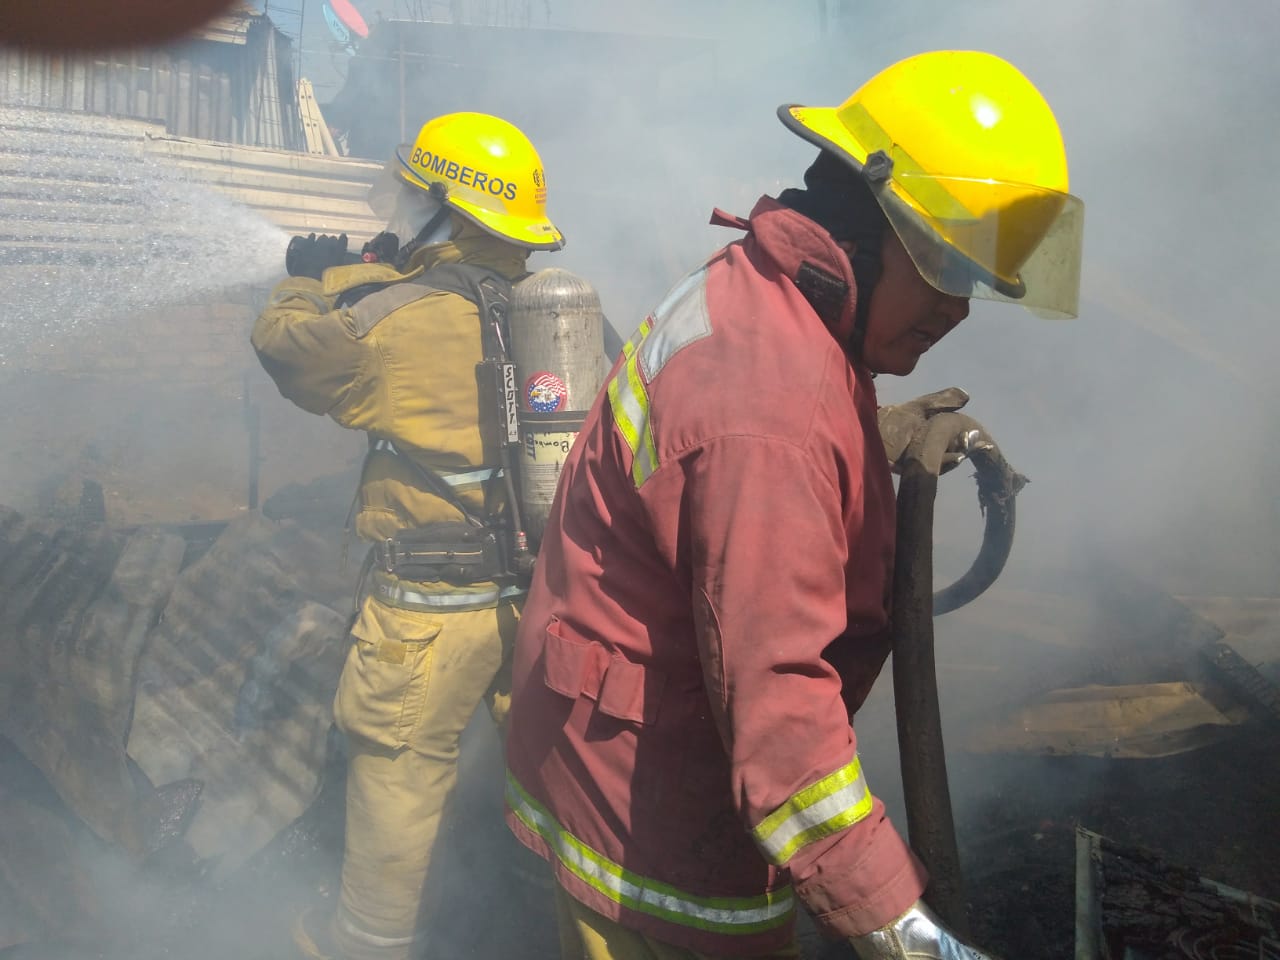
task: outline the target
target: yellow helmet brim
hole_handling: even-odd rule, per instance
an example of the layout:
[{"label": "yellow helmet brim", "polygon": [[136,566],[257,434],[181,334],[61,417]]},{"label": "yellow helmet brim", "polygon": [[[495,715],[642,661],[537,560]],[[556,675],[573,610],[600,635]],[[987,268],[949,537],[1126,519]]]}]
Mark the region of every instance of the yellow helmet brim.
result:
[{"label": "yellow helmet brim", "polygon": [[857,170],[861,171],[866,162],[869,150],[845,127],[838,114],[838,107],[815,107],[787,104],[778,108],[779,119],[794,133],[818,147],[833,152],[851,162]]},{"label": "yellow helmet brim", "polygon": [[849,128],[850,109],[782,105],[777,114],[785,126],[801,138],[842,158],[864,177],[924,280],[951,295],[1017,303],[1042,316],[1065,318],[1077,316],[1083,228],[1083,202],[1071,194],[1030,185],[961,177],[934,176],[920,170],[909,155],[894,145],[884,158],[893,162],[881,178],[865,173],[870,153],[866,144]]},{"label": "yellow helmet brim", "polygon": [[566,242],[562,232],[548,219],[522,219],[506,214],[498,214],[457,197],[450,197],[447,202],[488,232],[521,246],[536,250],[558,250],[564,247]]}]

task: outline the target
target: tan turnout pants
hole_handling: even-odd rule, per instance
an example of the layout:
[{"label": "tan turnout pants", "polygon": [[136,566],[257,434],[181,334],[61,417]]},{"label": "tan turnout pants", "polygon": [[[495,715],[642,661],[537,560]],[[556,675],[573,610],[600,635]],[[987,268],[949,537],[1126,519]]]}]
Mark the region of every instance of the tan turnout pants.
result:
[{"label": "tan turnout pants", "polygon": [[440,613],[390,607],[372,596],[364,598],[352,632],[353,640],[335,698],[335,722],[349,739],[345,841],[340,900],[331,927],[335,943],[346,960],[402,960],[421,954],[418,941],[430,941],[420,933],[424,891],[443,814],[456,783],[460,734],[480,703],[487,699],[496,721],[503,724],[509,701],[509,664],[519,612],[517,602],[504,601],[495,609]]},{"label": "tan turnout pants", "polygon": [[[706,954],[667,944],[629,929],[587,907],[556,886],[557,915],[562,960],[724,960],[718,955]],[[798,960],[800,953],[795,942],[782,950],[758,956],[755,960]]]}]

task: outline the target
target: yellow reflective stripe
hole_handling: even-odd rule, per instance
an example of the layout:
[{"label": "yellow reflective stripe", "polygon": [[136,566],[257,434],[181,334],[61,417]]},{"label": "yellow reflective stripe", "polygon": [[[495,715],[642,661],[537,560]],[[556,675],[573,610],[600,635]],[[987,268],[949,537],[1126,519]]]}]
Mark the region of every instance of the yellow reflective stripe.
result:
[{"label": "yellow reflective stripe", "polygon": [[645,319],[637,328],[633,334],[623,345],[623,352],[625,357],[631,357],[635,350],[645,339],[651,331],[653,324],[653,319],[651,315]]},{"label": "yellow reflective stripe", "polygon": [[621,368],[608,385],[607,392],[615,423],[633,455],[632,474],[637,489],[657,469],[658,459],[650,425],[648,396],[639,369],[637,347],[649,333],[652,327],[651,321],[647,319],[623,348],[625,360]]},{"label": "yellow reflective stripe", "polygon": [[632,473],[635,484],[638,489],[643,483],[657,468],[657,455],[650,424],[648,396],[639,372],[639,356],[631,356],[627,361],[624,370],[626,376],[628,390],[640,411],[643,425],[640,432],[639,443],[633,447],[633,458]]},{"label": "yellow reflective stripe", "polygon": [[508,770],[505,791],[507,804],[522,824],[545,841],[560,864],[576,877],[611,900],[630,909],[680,925],[719,934],[746,935],[778,928],[791,922],[794,911],[794,895],[791,886],[757,896],[745,897],[709,897],[692,894],[660,881],[640,876],[600,854],[564,829],[546,809],[529,795]]},{"label": "yellow reflective stripe", "polygon": [[779,866],[784,866],[799,849],[815,841],[832,835],[865,818],[871,812],[873,800],[863,777],[859,760],[856,755],[850,763],[813,784],[799,791],[769,815],[751,831],[758,846],[770,862]]},{"label": "yellow reflective stripe", "polygon": [[633,453],[639,448],[639,432],[632,414],[638,417],[642,415],[634,401],[628,384],[625,388],[627,392],[623,393],[625,381],[622,371],[610,382],[607,391],[615,423]]}]

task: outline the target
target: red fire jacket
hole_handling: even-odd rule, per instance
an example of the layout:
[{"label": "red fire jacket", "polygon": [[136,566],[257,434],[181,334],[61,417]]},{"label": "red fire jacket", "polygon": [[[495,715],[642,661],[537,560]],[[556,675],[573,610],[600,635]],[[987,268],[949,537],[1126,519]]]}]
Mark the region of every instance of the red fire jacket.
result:
[{"label": "red fire jacket", "polygon": [[595,910],[662,941],[709,953],[743,957],[778,948],[792,938],[796,896],[830,935],[862,935],[898,917],[921,894],[927,877],[863,781],[850,721],[887,657],[894,523],[894,489],[876,424],[876,398],[869,372],[850,361],[801,289],[818,275],[834,330],[851,326],[855,284],[848,259],[815,223],[765,197],[754,208],[746,239],[731,244],[675,287],[627,344],[564,467],[518,636],[507,757],[507,821],[520,840],[552,862],[562,888]]}]

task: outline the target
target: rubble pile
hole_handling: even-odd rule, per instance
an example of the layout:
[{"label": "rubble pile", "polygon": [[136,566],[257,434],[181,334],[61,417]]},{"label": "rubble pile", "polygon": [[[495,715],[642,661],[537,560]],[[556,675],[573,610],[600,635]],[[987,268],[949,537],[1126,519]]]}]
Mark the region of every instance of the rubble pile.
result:
[{"label": "rubble pile", "polygon": [[330,543],[295,522],[252,514],[232,523],[194,561],[184,538],[163,528],[114,529],[104,524],[30,518],[0,507],[0,734],[47,785],[50,797],[15,772],[0,791],[0,948],[67,932],[58,904],[90,902],[74,828],[87,825],[96,847],[135,865],[159,856],[195,864],[208,876],[226,875],[254,855],[310,806],[320,789],[334,691],[344,652],[351,586]]}]

